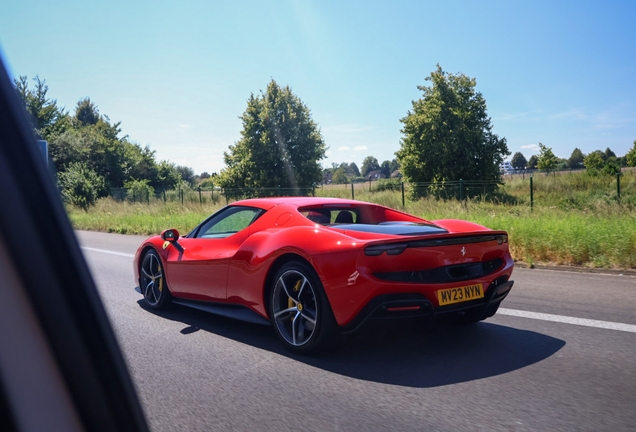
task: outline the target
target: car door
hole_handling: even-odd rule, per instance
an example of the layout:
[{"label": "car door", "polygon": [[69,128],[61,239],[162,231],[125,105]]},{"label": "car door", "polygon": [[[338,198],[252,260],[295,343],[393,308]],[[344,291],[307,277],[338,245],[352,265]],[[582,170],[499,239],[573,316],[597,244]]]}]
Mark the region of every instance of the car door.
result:
[{"label": "car door", "polygon": [[180,248],[175,245],[170,245],[167,261],[167,273],[168,285],[175,296],[204,301],[224,301],[227,297],[227,282],[229,263],[231,259],[249,235],[249,225],[261,215],[263,210],[257,208],[242,206],[228,206],[215,214],[199,226],[190,237],[181,238],[178,242]]}]

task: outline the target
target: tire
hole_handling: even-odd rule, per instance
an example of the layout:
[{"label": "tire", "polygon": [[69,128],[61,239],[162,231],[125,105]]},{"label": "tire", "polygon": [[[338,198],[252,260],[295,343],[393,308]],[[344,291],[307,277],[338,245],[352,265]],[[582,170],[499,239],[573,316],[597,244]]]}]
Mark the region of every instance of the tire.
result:
[{"label": "tire", "polygon": [[338,334],[338,327],[320,281],[312,268],[303,262],[293,261],[285,264],[278,270],[273,280],[273,284],[269,292],[269,313],[271,322],[278,336],[289,350],[304,354],[318,351],[337,342]]},{"label": "tire", "polygon": [[157,310],[166,308],[170,302],[170,293],[165,278],[162,263],[158,254],[153,250],[149,250],[144,256],[140,269],[140,289],[144,298],[146,305],[151,308]]}]

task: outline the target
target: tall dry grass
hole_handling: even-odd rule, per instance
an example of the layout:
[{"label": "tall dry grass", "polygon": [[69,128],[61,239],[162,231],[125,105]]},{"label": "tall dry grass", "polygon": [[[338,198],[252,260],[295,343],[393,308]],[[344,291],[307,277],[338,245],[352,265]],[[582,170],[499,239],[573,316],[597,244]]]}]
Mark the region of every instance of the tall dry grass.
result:
[{"label": "tall dry grass", "polygon": [[207,216],[223,207],[225,203],[211,203],[185,202],[182,206],[181,202],[165,202],[157,200],[150,203],[134,203],[125,201],[120,202],[107,197],[98,201],[96,205],[87,211],[71,207],[67,208],[70,219],[74,227],[81,230],[91,230],[124,234],[156,234],[167,228],[176,228],[182,233],[188,232]]},{"label": "tall dry grass", "polygon": [[[517,198],[518,205],[494,204],[486,200],[446,201],[429,198],[403,202],[400,191],[373,192],[373,184],[369,191],[368,183],[355,185],[355,198],[362,201],[373,202],[410,213],[431,220],[450,218],[469,220],[494,229],[503,229],[509,233],[511,251],[515,259],[532,264],[548,264],[630,269],[636,268],[636,173],[628,173],[621,178],[621,202],[616,201],[616,177],[594,177],[580,174],[549,176],[540,175],[533,178],[535,189],[535,205],[532,210],[529,205],[529,179],[514,179],[505,184],[502,192]],[[183,205],[177,201],[165,203],[159,200],[146,204],[115,201],[108,198],[97,201],[97,205],[87,211],[68,207],[69,216],[76,229],[94,230],[130,234],[156,234],[167,228],[176,228],[185,234],[206,217],[225,205],[225,200],[215,203],[208,201],[201,204],[195,200],[187,201]],[[317,189],[317,195],[351,198],[351,185]]]}]

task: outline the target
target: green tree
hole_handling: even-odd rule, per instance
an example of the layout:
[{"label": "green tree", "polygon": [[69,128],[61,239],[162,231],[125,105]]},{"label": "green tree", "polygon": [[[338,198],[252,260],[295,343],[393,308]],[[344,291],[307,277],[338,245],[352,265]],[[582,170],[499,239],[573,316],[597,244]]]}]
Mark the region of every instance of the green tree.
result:
[{"label": "green tree", "polygon": [[628,166],[632,167],[636,166],[636,139],[635,141],[634,139],[633,146],[630,151],[625,155],[627,163]]},{"label": "green tree", "polygon": [[385,178],[390,178],[391,174],[390,165],[390,161],[386,160],[384,161],[383,161],[380,167],[381,175]]},{"label": "green tree", "polygon": [[[119,124],[111,125],[107,118],[100,118],[96,124],[82,127],[78,131],[88,148],[90,158],[87,162],[89,166],[106,179],[107,183],[110,187],[122,187],[127,178],[125,170],[126,166],[126,147],[124,143],[116,137],[119,132]],[[116,132],[112,129],[116,127]]]},{"label": "green tree", "polygon": [[615,157],[609,157],[607,161],[605,163],[603,167],[603,171],[602,172],[606,175],[614,175],[621,172],[620,167],[620,165],[617,158]]},{"label": "green tree", "polygon": [[45,80],[41,80],[37,75],[33,80],[36,84],[34,89],[29,88],[27,76],[21,76],[14,81],[15,89],[24,104],[25,108],[29,115],[35,134],[45,140],[49,141],[60,135],[69,128],[70,120],[68,115],[63,108],[59,108],[56,101],[47,97],[48,89]]},{"label": "green tree", "polygon": [[[219,175],[220,184],[226,189],[265,188],[272,188],[272,194],[276,193],[277,186],[294,189],[299,193],[301,189],[307,190],[322,179],[322,169],[319,163],[325,156],[326,147],[317,125],[312,119],[309,109],[288,87],[281,87],[273,80],[268,85],[266,91],[259,96],[251,95],[248,101],[247,108],[241,118],[243,123],[242,138],[229,148],[229,152],[223,153],[226,166]],[[244,195],[248,192],[237,193],[236,196]]]},{"label": "green tree", "polygon": [[367,156],[363,161],[362,165],[361,172],[360,172],[363,177],[365,177],[372,171],[380,170],[380,166],[378,162],[377,158],[376,158],[372,156]]},{"label": "green tree", "polygon": [[557,169],[560,170],[564,170],[568,168],[568,159],[564,158],[557,158]]},{"label": "green tree", "polygon": [[513,168],[518,169],[525,169],[528,162],[524,156],[521,152],[516,152],[513,156],[511,160],[511,164]]},{"label": "green tree", "polygon": [[58,172],[64,171],[72,163],[83,163],[106,180],[108,187],[122,187],[124,182],[132,176],[141,174],[153,176],[154,172],[154,153],[147,148],[145,152],[138,146],[127,141],[127,137],[119,138],[120,128],[120,123],[111,124],[108,117],[100,115],[96,106],[88,97],[78,102],[75,113],[69,123],[69,127],[61,134],[52,136],[49,140],[50,154]]},{"label": "green tree", "polygon": [[568,160],[568,167],[572,169],[580,169],[584,167],[583,163],[585,156],[579,148],[575,148],[572,153],[569,159]]},{"label": "green tree", "polygon": [[194,183],[194,172],[192,168],[185,166],[177,165],[175,166],[176,170],[180,173],[182,179],[191,185],[195,184]]},{"label": "green tree", "polygon": [[605,151],[604,153],[603,151],[603,158],[605,162],[609,161],[612,157],[616,158],[616,155],[608,146]]},{"label": "green tree", "polygon": [[155,152],[153,151],[147,146],[143,148],[137,144],[131,143],[126,140],[122,140],[124,147],[124,177],[130,179],[143,179],[148,180],[154,184],[156,183],[158,174],[158,168],[155,159]]},{"label": "green tree", "polygon": [[593,170],[598,171],[602,170],[605,164],[603,157],[604,156],[603,151],[597,150],[588,154],[584,159],[584,165],[587,170]]},{"label": "green tree", "polygon": [[99,176],[95,171],[91,169],[84,163],[71,163],[67,170],[59,174],[59,183],[63,198],[66,202],[86,210],[91,206],[95,204],[95,202],[99,197],[106,196],[107,192],[106,183],[103,177]]},{"label": "green tree", "polygon": [[173,163],[163,160],[157,166],[157,176],[156,183],[152,186],[162,190],[169,189],[174,189],[181,181],[181,175]]},{"label": "green tree", "polygon": [[212,189],[215,185],[215,181],[216,179],[212,177],[203,178],[199,185],[202,189],[212,190]]},{"label": "green tree", "polygon": [[390,170],[391,174],[394,172],[399,170],[399,164],[397,160],[396,159],[392,159],[390,163]]},{"label": "green tree", "polygon": [[83,135],[76,130],[71,128],[49,142],[49,155],[55,166],[57,172],[62,172],[66,170],[71,163],[85,163],[90,160],[90,149],[88,145],[85,141]]},{"label": "green tree", "polygon": [[342,169],[344,174],[347,176],[353,176],[354,174],[348,163],[344,162],[343,162],[338,165],[339,164],[334,164],[334,172],[333,170],[334,174],[336,169]]},{"label": "green tree", "polygon": [[358,167],[355,163],[356,162],[351,162],[349,165],[349,170],[353,176],[358,177],[361,175],[360,171]]},{"label": "green tree", "polygon": [[[463,74],[454,75],[446,72],[438,65],[436,70],[425,80],[432,82],[432,86],[418,86],[424,97],[412,102],[412,110],[400,120],[403,124],[401,146],[396,153],[404,178],[409,182],[439,182],[466,180],[478,180],[491,183],[486,192],[494,190],[501,181],[499,167],[504,157],[510,154],[505,138],[500,138],[492,132],[492,124],[487,114],[485,98],[475,90],[476,80]],[[426,192],[415,188],[412,197],[420,196]],[[484,192],[482,187],[478,193]]]},{"label": "green tree", "polygon": [[538,159],[539,158],[535,155],[533,155],[528,159],[527,168],[530,169],[537,169]]},{"label": "green tree", "polygon": [[78,101],[73,116],[69,116],[64,110],[57,107],[56,101],[48,98],[48,88],[44,80],[35,77],[35,89],[29,89],[27,77],[22,77],[14,81],[16,91],[24,103],[27,110],[31,115],[34,132],[49,142],[49,153],[58,173],[64,173],[74,165],[72,178],[77,179],[91,171],[100,177],[108,187],[122,187],[126,181],[133,179],[149,180],[150,184],[155,187],[163,182],[171,186],[175,185],[181,178],[173,165],[164,166],[161,174],[155,159],[155,154],[148,147],[144,148],[128,140],[127,136],[119,137],[121,131],[120,123],[111,123],[108,116],[100,114],[96,104],[87,97]]},{"label": "green tree", "polygon": [[64,171],[73,162],[84,163],[91,169],[104,178],[110,187],[122,187],[124,182],[132,175],[138,175],[134,168],[142,169],[139,163],[143,162],[152,166],[150,159],[154,157],[152,153],[144,155],[137,154],[142,150],[130,148],[135,145],[117,137],[119,124],[111,125],[106,118],[100,118],[96,124],[75,128],[71,128],[50,142],[50,154],[58,172]]},{"label": "green tree", "polygon": [[337,184],[345,184],[348,182],[347,177],[343,168],[339,167],[333,172],[332,183]]},{"label": "green tree", "polygon": [[79,127],[84,126],[88,126],[97,124],[101,117],[98,110],[96,105],[87,97],[78,101],[75,111],[74,119]]},{"label": "green tree", "polygon": [[617,156],[617,161],[620,167],[627,167],[627,158],[625,154],[624,156],[618,157]]},{"label": "green tree", "polygon": [[555,156],[551,148],[539,143],[540,151],[537,163],[537,169],[547,171],[552,171],[556,169],[559,163],[559,159]]}]

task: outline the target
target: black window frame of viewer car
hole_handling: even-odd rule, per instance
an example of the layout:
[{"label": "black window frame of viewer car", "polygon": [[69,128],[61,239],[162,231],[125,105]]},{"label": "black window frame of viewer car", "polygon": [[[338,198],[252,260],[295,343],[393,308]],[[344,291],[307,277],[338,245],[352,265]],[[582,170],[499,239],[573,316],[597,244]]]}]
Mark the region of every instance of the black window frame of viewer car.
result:
[{"label": "black window frame of viewer car", "polygon": [[[34,431],[60,429],[62,425],[75,424],[74,430],[109,431],[147,431],[148,427],[122,354],[63,206],[53,176],[49,173],[39,152],[24,108],[19,101],[4,64],[0,57],[0,177],[2,205],[0,209],[0,248],[10,253],[3,255],[2,266],[16,276],[15,283],[1,286],[5,295],[10,291],[21,295],[24,300],[14,315],[21,316],[28,314],[33,317],[32,326],[12,326],[10,332],[25,340],[12,350],[0,343],[0,430]],[[50,369],[61,385],[46,387],[44,382],[21,382],[15,385],[15,377],[34,373],[32,366],[41,358],[16,363],[20,355],[28,357],[27,340],[32,340],[40,350],[50,353]],[[61,412],[50,402],[66,396],[70,402],[68,411]],[[3,313],[6,326],[11,324],[11,314]]]}]

